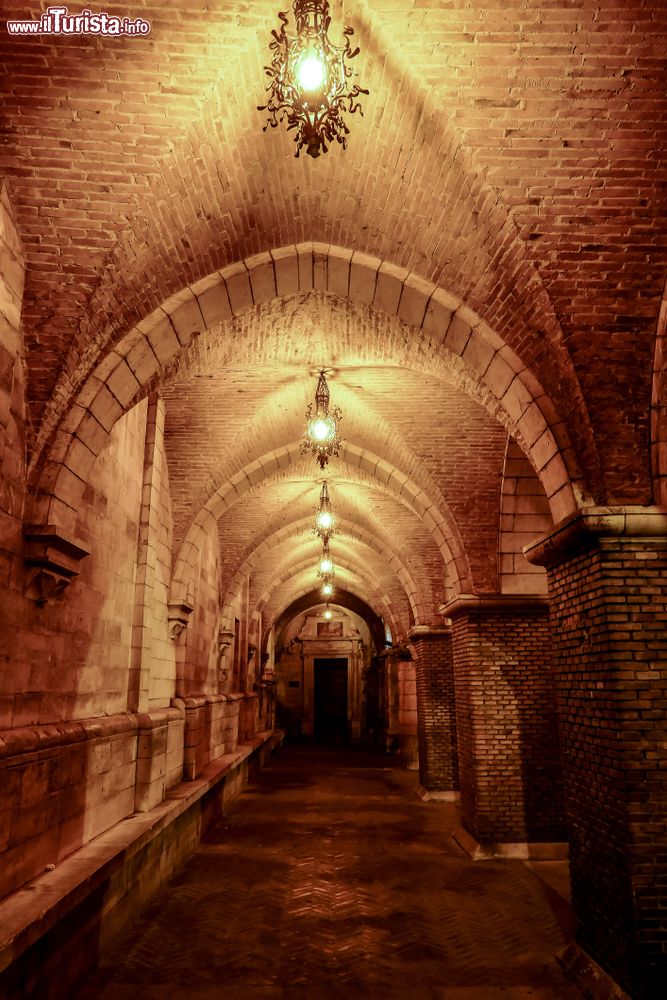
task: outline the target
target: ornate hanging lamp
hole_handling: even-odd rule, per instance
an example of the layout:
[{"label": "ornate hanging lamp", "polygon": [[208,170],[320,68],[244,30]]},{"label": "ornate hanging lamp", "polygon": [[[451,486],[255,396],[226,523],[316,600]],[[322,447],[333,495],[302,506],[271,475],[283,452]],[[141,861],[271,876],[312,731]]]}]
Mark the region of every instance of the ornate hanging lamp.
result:
[{"label": "ornate hanging lamp", "polygon": [[301,448],[302,454],[312,452],[316,457],[321,469],[325,467],[330,457],[338,455],[341,441],[338,435],[338,424],[342,418],[341,410],[337,407],[329,409],[329,402],[330,396],[324,370],[320,370],[315,397],[315,409],[313,413],[313,403],[309,404],[306,412],[307,426]]},{"label": "ornate hanging lamp", "polygon": [[322,584],[320,591],[321,595],[326,598],[330,598],[334,592],[334,586],[330,579],[325,579]]},{"label": "ornate hanging lamp", "polygon": [[331,506],[330,498],[329,498],[327,481],[325,480],[320,491],[319,506],[316,512],[315,525],[313,532],[324,541],[329,539],[336,532],[335,525],[335,518]]},{"label": "ornate hanging lamp", "polygon": [[273,41],[269,44],[273,56],[271,65],[264,68],[271,81],[267,87],[269,98],[266,105],[258,106],[258,110],[270,112],[264,128],[276,127],[286,119],[288,130],[295,129],[296,157],[304,145],[309,156],[315,157],[327,152],[328,146],[334,139],[345,148],[349,131],[343,119],[343,113],[363,112],[356,98],[369,92],[349,80],[357,74],[347,63],[359,53],[359,47],[352,49],[350,39],[354,32],[348,25],[344,29],[345,46],[336,46],[328,38],[330,21],[328,0],[294,0],[293,7],[296,36],[287,35],[288,18],[285,11],[278,14],[281,27],[272,31]]},{"label": "ornate hanging lamp", "polygon": [[331,620],[333,613],[330,608],[328,603],[327,601],[323,614],[323,618],[328,621]]},{"label": "ornate hanging lamp", "polygon": [[322,553],[320,560],[318,572],[318,576],[328,579],[334,578],[334,565],[327,540],[324,541]]}]

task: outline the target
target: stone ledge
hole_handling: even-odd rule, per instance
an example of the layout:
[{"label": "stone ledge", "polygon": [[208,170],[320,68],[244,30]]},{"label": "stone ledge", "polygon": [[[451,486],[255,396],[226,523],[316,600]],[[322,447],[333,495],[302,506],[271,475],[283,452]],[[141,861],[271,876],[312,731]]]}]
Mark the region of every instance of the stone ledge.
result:
[{"label": "stone ledge", "polygon": [[56,747],[65,746],[138,730],[139,726],[137,715],[128,713],[82,720],[38,725],[5,730],[0,735],[0,759],[36,753]]},{"label": "stone ledge", "polygon": [[667,543],[667,509],[660,507],[621,506],[617,507],[590,507],[559,522],[554,529],[523,548],[524,557],[532,564],[550,568],[569,558],[594,546],[599,537],[634,539],[659,539]]},{"label": "stone ledge", "polygon": [[589,1000],[632,1000],[618,984],[582,949],[575,942],[571,942],[557,953],[555,957],[566,973]]},{"label": "stone ledge", "polygon": [[548,613],[549,607],[549,598],[544,595],[526,595],[520,594],[488,595],[460,594],[453,597],[440,607],[439,612],[447,618],[454,619],[464,615],[531,615]]},{"label": "stone ledge", "polygon": [[201,777],[189,782],[184,782],[170,789],[165,800],[148,812],[134,814],[100,835],[69,856],[52,871],[45,872],[0,902],[0,974],[10,967],[32,945],[47,933],[62,919],[182,815],[262,748],[273,749],[283,740],[282,731],[258,733],[251,741],[240,746],[235,753],[218,759],[207,767]]},{"label": "stone ledge", "polygon": [[[412,642],[420,640],[426,640],[447,637],[451,637],[451,627],[447,625],[434,626],[420,625],[415,625],[408,630],[407,634],[407,638]],[[390,648],[389,653],[393,652]]]},{"label": "stone ledge", "polygon": [[521,842],[481,844],[466,830],[461,825],[453,830],[451,835],[456,844],[474,861],[481,860],[504,859],[543,861],[550,860],[568,860],[568,843],[557,842],[553,843]]}]

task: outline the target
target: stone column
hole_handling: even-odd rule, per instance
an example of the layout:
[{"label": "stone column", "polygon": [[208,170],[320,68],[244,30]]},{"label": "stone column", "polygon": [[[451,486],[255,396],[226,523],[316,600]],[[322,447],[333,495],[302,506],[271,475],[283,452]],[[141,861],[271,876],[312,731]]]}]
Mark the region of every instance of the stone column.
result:
[{"label": "stone column", "polygon": [[582,950],[570,949],[564,960],[576,970],[586,969],[589,956],[636,1000],[655,1000],[664,997],[667,978],[667,671],[667,514],[658,508],[590,508],[581,515],[560,523],[549,535],[525,549],[526,558],[548,569],[553,621],[555,670],[558,686],[558,703],[576,940]]},{"label": "stone column", "polygon": [[550,659],[551,638],[546,597],[459,595],[442,607],[443,613],[452,620],[462,822],[465,829],[460,842],[472,856],[565,857],[565,850],[557,724]]},{"label": "stone column", "polygon": [[454,800],[458,798],[458,765],[451,629],[446,627],[415,626],[408,633],[408,637],[415,651],[415,666],[417,701],[417,723],[420,782],[426,793],[425,797]]}]

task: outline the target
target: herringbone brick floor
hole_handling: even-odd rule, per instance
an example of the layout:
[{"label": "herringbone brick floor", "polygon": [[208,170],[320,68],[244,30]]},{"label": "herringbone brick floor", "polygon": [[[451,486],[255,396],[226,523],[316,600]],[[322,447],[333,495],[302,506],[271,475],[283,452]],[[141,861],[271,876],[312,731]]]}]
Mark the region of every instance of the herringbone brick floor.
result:
[{"label": "herringbone brick floor", "polygon": [[286,748],[280,751],[181,871],[119,943],[78,1000],[349,1000],[509,1000],[581,998],[552,958],[569,934],[569,910],[561,898],[521,862],[470,862],[451,841],[454,806],[423,802],[414,794],[415,775],[388,767],[389,759],[360,753]]}]

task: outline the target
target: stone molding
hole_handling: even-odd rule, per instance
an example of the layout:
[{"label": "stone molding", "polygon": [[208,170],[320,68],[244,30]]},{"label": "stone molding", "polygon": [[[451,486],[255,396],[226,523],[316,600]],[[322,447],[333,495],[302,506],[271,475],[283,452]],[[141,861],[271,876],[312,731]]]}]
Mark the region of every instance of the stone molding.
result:
[{"label": "stone molding", "polygon": [[460,594],[453,597],[440,607],[440,613],[446,617],[452,620],[465,615],[525,615],[546,613],[549,609],[549,598],[544,595],[494,595],[484,596]]},{"label": "stone molding", "polygon": [[594,546],[600,537],[633,539],[661,539],[667,541],[667,509],[662,507],[623,506],[613,507],[598,506],[588,508],[559,522],[551,531],[523,548],[523,554],[529,563],[550,568]]},{"label": "stone molding", "polygon": [[50,600],[60,597],[68,586],[80,574],[80,561],[91,553],[79,542],[66,535],[58,526],[52,524],[40,525],[31,524],[24,527],[24,561],[28,569],[28,577],[25,590],[26,596],[36,601],[38,605],[43,606]]},{"label": "stone molding", "polygon": [[436,626],[416,625],[409,629],[407,633],[408,640],[414,643],[415,641],[437,639],[451,636],[451,626],[445,625]]}]

